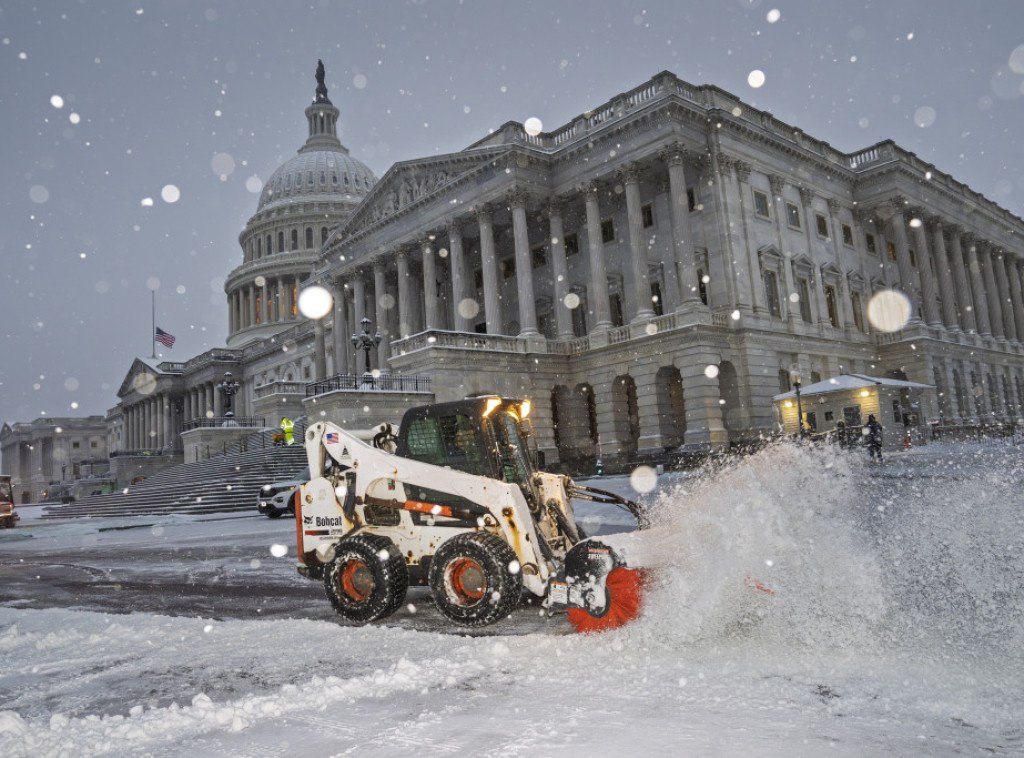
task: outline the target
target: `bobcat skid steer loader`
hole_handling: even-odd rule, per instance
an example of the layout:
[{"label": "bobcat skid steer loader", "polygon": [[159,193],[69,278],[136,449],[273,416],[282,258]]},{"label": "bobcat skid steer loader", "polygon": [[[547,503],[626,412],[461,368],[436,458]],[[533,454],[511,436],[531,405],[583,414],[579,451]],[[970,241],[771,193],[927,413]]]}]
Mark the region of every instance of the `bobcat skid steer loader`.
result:
[{"label": "bobcat skid steer loader", "polygon": [[575,522],[572,497],[615,504],[632,512],[641,528],[646,525],[639,505],[611,493],[575,485],[569,477],[541,472],[529,416],[529,402],[488,396],[410,409],[403,418],[396,437],[387,423],[380,426],[371,440],[324,421],[308,427],[304,442],[311,472],[323,472],[297,489],[295,506],[300,575],[323,580],[330,603],[348,622],[365,623],[387,617],[403,604],[408,585],[428,586],[438,610],[453,623],[470,627],[485,626],[508,616],[526,592],[540,599],[551,609],[567,609],[570,620],[580,631],[598,631],[619,626],[639,614],[641,573],[626,567],[615,550],[594,539],[587,539]]}]

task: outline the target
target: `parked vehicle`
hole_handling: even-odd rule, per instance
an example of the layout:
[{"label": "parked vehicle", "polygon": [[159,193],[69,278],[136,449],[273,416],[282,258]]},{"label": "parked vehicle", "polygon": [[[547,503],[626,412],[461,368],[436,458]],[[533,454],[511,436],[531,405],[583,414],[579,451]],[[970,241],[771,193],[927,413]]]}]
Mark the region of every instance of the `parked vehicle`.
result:
[{"label": "parked vehicle", "polygon": [[15,524],[20,518],[15,509],[14,498],[12,488],[11,476],[5,475],[0,475],[0,528],[13,528]]},{"label": "parked vehicle", "polygon": [[258,495],[258,511],[269,518],[278,518],[285,513],[294,514],[295,510],[294,497],[298,487],[308,481],[310,472],[307,468],[294,479],[281,481],[264,485]]}]

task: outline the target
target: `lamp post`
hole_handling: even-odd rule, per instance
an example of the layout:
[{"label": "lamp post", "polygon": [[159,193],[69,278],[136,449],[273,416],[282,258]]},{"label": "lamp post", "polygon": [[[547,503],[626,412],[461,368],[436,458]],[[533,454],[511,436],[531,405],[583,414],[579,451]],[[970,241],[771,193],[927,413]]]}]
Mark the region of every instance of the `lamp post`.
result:
[{"label": "lamp post", "polygon": [[233,379],[231,372],[229,371],[224,374],[223,380],[218,384],[218,388],[222,396],[223,402],[223,416],[226,418],[234,418],[233,403],[233,398],[240,386],[239,382]]},{"label": "lamp post", "polygon": [[352,343],[357,352],[361,348],[365,351],[365,370],[363,378],[363,383],[372,381],[372,374],[370,366],[370,351],[379,345],[382,340],[382,335],[378,332],[372,337],[370,336],[369,329],[371,323],[369,317],[365,317],[361,320],[362,332],[360,335],[353,334],[351,338]]},{"label": "lamp post", "polygon": [[797,404],[798,424],[798,434],[801,439],[805,436],[805,430],[803,422],[802,413],[801,395],[800,390],[802,377],[799,366],[795,364],[790,368],[790,376],[795,392]]}]

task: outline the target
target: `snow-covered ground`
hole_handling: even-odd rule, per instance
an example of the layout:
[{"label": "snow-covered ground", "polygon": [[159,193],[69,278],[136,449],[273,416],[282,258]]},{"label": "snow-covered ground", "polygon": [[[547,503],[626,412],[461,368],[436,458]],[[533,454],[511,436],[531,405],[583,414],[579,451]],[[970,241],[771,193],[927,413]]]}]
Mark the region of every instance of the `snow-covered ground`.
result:
[{"label": "snow-covered ground", "polygon": [[[499,635],[473,636],[416,622],[432,612],[421,592],[391,622],[361,628],[344,626],[328,614],[303,611],[294,618],[230,618],[38,608],[17,600],[0,607],[0,756],[581,755],[867,756],[1020,755],[1024,752],[1024,527],[1019,501],[1024,471],[1024,448],[937,445],[892,457],[881,467],[828,450],[775,447],[701,477],[663,477],[649,496],[658,528],[624,538],[633,558],[655,567],[642,618],[622,630],[595,636],[569,635],[564,620],[540,618],[538,608],[521,609]],[[292,535],[268,521],[177,519],[146,528],[99,531],[108,521],[40,523],[26,507],[17,530],[0,535],[0,563],[63,561],[77,546],[102,544],[107,548],[159,537],[162,544],[215,546],[266,535],[261,569],[294,574],[293,555],[275,556]],[[628,489],[629,479],[600,482],[606,488]],[[601,526],[607,515],[590,513],[589,527]]]}]

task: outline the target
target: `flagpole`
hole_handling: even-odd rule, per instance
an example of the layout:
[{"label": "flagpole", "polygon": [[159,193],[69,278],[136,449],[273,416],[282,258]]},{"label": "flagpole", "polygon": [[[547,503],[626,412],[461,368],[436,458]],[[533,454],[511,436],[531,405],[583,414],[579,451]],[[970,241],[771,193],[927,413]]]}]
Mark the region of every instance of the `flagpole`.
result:
[{"label": "flagpole", "polygon": [[152,326],[151,330],[152,350],[152,358],[156,359],[155,344],[155,290],[152,290]]}]

